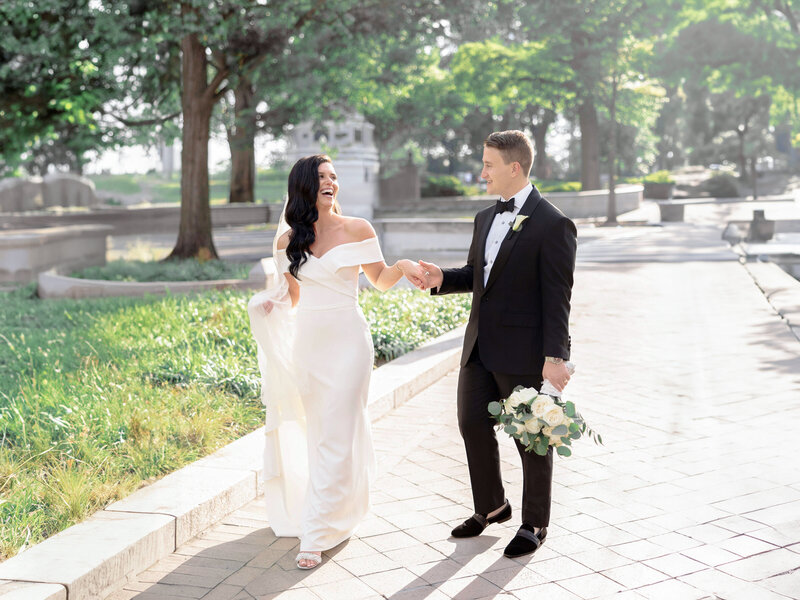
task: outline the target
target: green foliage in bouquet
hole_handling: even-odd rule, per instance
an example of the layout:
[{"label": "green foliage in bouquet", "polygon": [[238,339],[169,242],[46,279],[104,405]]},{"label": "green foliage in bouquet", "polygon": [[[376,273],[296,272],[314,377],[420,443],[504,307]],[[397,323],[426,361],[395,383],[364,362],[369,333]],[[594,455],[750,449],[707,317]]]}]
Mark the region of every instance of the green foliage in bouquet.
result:
[{"label": "green foliage in bouquet", "polygon": [[602,444],[602,437],[592,430],[577,411],[573,402],[540,393],[535,389],[517,386],[508,398],[500,402],[491,402],[488,406],[489,413],[496,419],[498,430],[502,429],[510,436],[518,440],[525,446],[525,450],[543,456],[547,453],[549,446],[554,446],[560,456],[570,456],[572,452],[570,448],[572,441],[586,435],[590,436],[596,443]]}]

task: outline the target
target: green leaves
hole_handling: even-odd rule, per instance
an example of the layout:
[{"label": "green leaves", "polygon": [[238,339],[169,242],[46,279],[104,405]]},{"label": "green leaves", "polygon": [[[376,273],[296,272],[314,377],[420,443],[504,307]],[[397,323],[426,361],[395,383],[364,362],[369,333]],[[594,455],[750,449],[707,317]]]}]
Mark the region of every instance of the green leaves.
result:
[{"label": "green leaves", "polygon": [[499,416],[502,411],[502,407],[500,403],[495,401],[496,402],[491,402],[488,406],[489,413],[494,416]]}]

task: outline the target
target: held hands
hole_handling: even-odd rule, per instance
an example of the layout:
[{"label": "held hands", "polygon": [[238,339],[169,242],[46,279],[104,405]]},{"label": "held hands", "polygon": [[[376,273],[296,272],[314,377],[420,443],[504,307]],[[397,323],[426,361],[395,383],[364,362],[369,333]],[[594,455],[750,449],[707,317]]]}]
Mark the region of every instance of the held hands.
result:
[{"label": "held hands", "polygon": [[441,286],[443,281],[443,276],[441,268],[434,264],[419,260],[419,265],[421,268],[423,276],[421,285],[414,284],[420,289],[424,291],[425,290]]},{"label": "held hands", "polygon": [[424,269],[419,265],[408,259],[401,259],[394,264],[406,278],[409,281],[416,287],[420,287],[424,281]]}]

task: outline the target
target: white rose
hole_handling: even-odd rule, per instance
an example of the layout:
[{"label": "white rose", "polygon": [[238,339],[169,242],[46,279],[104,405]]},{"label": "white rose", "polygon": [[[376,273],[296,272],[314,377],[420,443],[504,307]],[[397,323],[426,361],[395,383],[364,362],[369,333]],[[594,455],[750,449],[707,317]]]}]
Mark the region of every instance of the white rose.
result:
[{"label": "white rose", "polygon": [[512,393],[507,400],[507,405],[512,409],[516,409],[518,406],[526,401],[525,397],[521,389]]},{"label": "white rose", "polygon": [[554,406],[548,408],[542,418],[550,427],[556,427],[562,423],[565,415],[564,414],[562,408],[556,405],[552,405]]},{"label": "white rose", "polygon": [[538,396],[531,406],[532,414],[538,418],[543,418],[545,413],[553,406],[555,406],[551,398],[547,396]]},{"label": "white rose", "polygon": [[538,418],[535,417],[528,420],[525,424],[525,430],[530,434],[534,435],[539,433],[541,429],[541,426]]}]

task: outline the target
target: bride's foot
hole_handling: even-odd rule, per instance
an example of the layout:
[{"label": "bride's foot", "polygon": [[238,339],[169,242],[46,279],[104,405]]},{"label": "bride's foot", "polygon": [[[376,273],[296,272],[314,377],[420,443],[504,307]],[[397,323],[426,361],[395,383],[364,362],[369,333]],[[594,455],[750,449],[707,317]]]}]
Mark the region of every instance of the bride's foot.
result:
[{"label": "bride's foot", "polygon": [[298,568],[306,570],[316,568],[321,562],[321,552],[309,552],[301,551],[296,558],[296,563]]}]

